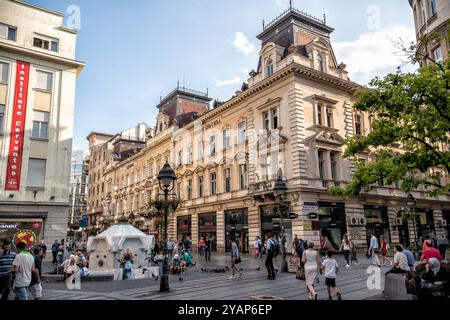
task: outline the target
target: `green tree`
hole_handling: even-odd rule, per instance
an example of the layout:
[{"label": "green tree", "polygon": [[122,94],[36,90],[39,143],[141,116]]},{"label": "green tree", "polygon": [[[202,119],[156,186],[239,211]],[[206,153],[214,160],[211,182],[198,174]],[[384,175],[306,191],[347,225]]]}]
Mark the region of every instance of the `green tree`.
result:
[{"label": "green tree", "polygon": [[[354,161],[356,168],[351,181],[344,187],[332,187],[329,191],[333,194],[347,198],[353,195],[358,195],[362,191],[369,191],[372,185],[382,182],[386,185],[399,183],[403,191],[407,192],[422,185],[430,197],[449,192],[450,184],[442,182],[441,178],[445,176],[449,177],[450,167],[450,103],[449,86],[450,74],[449,70],[450,59],[442,63],[437,63],[427,56],[418,57],[419,53],[410,56],[412,60],[425,59],[431,62],[428,66],[421,68],[415,73],[392,73],[382,79],[376,78],[371,81],[370,88],[364,89],[357,92],[358,102],[353,106],[356,110],[369,113],[372,117],[370,133],[365,136],[357,136],[347,140],[344,158],[348,158]],[[358,156],[369,153],[374,156],[374,161],[367,163],[360,161]]]}]

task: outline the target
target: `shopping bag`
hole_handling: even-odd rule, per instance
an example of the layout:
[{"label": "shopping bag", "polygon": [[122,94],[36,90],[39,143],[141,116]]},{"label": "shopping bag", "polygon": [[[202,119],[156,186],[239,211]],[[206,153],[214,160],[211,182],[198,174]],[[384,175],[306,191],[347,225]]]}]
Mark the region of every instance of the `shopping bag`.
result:
[{"label": "shopping bag", "polygon": [[299,266],[297,269],[296,275],[296,279],[301,280],[305,280],[305,271],[303,267]]}]

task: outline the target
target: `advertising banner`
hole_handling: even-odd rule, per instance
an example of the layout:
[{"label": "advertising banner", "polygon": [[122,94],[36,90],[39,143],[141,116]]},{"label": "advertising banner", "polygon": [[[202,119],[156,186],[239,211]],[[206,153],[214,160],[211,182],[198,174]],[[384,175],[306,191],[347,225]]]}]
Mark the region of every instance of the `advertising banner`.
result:
[{"label": "advertising banner", "polygon": [[13,107],[12,121],[10,139],[7,165],[5,190],[12,191],[19,191],[20,187],[21,170],[23,151],[23,146],[25,127],[26,113],[29,78],[29,72],[30,66],[27,62],[17,61],[17,66],[15,88]]}]

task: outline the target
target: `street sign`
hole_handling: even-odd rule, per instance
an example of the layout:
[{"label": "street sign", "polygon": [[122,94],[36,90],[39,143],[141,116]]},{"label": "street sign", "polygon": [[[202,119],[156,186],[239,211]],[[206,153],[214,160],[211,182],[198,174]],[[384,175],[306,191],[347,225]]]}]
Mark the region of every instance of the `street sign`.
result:
[{"label": "street sign", "polygon": [[289,216],[290,219],[294,219],[298,218],[298,214],[294,213],[290,213]]},{"label": "street sign", "polygon": [[314,220],[318,218],[318,214],[314,212],[312,212],[308,214],[308,218],[312,220]]}]

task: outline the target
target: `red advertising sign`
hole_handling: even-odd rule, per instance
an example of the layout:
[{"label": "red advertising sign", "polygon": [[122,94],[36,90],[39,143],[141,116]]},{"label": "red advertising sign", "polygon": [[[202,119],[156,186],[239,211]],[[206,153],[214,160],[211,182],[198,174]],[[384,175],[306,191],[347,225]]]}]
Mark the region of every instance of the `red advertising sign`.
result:
[{"label": "red advertising sign", "polygon": [[25,128],[27,98],[29,79],[29,72],[30,66],[27,62],[17,61],[17,65],[15,91],[13,105],[13,110],[11,131],[8,157],[5,189],[12,191],[19,191],[20,185],[21,170],[23,151],[23,144]]}]

